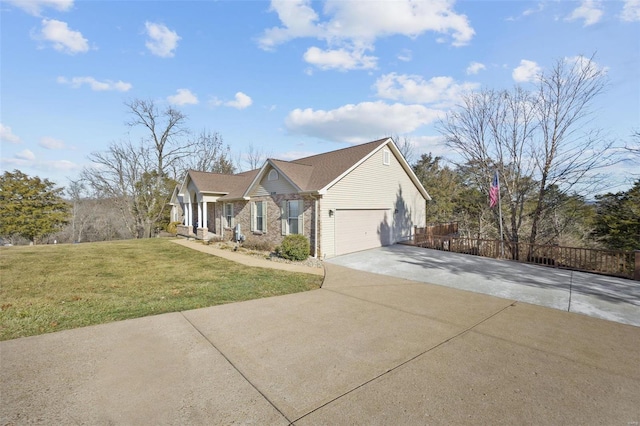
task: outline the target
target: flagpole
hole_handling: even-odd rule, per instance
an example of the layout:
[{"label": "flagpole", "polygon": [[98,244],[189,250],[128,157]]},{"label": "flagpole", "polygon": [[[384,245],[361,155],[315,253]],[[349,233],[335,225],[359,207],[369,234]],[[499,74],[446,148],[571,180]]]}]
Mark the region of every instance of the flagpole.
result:
[{"label": "flagpole", "polygon": [[498,196],[499,218],[500,235],[501,251],[501,257],[504,258],[504,250],[503,229],[502,217],[501,202],[500,188],[499,177],[499,172],[496,168],[496,174],[498,181]]}]

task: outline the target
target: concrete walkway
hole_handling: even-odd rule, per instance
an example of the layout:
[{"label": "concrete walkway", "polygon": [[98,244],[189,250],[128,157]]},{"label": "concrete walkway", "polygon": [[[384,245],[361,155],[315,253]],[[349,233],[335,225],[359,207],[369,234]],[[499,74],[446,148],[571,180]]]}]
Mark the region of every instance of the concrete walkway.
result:
[{"label": "concrete walkway", "polygon": [[189,424],[216,425],[237,424],[299,425],[410,424],[605,424],[636,425],[640,418],[640,328],[495,297],[345,268],[327,263],[324,288],[308,292],[144,318],[0,342],[0,424],[111,424],[136,425]]},{"label": "concrete walkway", "polygon": [[627,324],[640,326],[640,282],[626,279],[541,266],[421,248],[407,245],[394,245],[345,255],[329,260],[329,262],[350,268],[476,292],[582,314]]},{"label": "concrete walkway", "polygon": [[283,270],[291,272],[296,272],[313,274],[318,275],[324,275],[324,268],[319,268],[306,266],[294,263],[287,263],[274,261],[229,250],[223,250],[211,245],[205,245],[199,241],[183,239],[173,239],[172,242],[185,247],[196,250],[249,266]]}]

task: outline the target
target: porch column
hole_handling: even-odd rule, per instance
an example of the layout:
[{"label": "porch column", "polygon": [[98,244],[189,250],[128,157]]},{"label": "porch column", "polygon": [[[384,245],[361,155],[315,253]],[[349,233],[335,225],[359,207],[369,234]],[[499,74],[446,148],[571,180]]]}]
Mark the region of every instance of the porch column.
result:
[{"label": "porch column", "polygon": [[202,226],[202,203],[199,202],[198,205],[198,228],[201,228]]},{"label": "porch column", "polygon": [[203,201],[203,218],[202,227],[204,228],[208,228],[208,213],[207,202],[205,201]]},{"label": "porch column", "polygon": [[190,201],[184,204],[185,210],[185,225],[188,227],[192,226],[191,225],[191,203]]}]

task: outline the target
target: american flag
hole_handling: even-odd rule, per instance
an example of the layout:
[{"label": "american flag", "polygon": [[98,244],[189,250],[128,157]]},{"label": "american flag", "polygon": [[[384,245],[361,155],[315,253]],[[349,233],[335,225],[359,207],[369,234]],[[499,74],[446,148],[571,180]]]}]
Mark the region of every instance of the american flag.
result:
[{"label": "american flag", "polygon": [[499,184],[498,171],[496,170],[494,174],[493,180],[490,188],[489,195],[490,200],[489,207],[491,208],[495,207],[498,203],[499,197]]}]

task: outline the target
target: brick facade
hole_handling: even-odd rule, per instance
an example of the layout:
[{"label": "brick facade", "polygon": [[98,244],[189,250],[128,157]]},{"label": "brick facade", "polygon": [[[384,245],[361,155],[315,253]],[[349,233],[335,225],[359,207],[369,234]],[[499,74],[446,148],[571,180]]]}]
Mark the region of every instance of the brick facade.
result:
[{"label": "brick facade", "polygon": [[[313,255],[314,241],[314,200],[310,198],[306,198],[298,194],[279,194],[271,196],[253,197],[250,202],[234,202],[234,209],[235,223],[241,225],[241,232],[245,237],[245,245],[273,249],[281,243],[284,237],[282,234],[282,224],[281,205],[283,201],[298,200],[304,200],[303,221],[303,233],[310,241],[311,254]],[[251,202],[265,201],[267,206],[266,214],[267,218],[266,225],[266,232],[251,231]],[[225,228],[224,232],[226,241],[233,238],[233,229]]]}]

